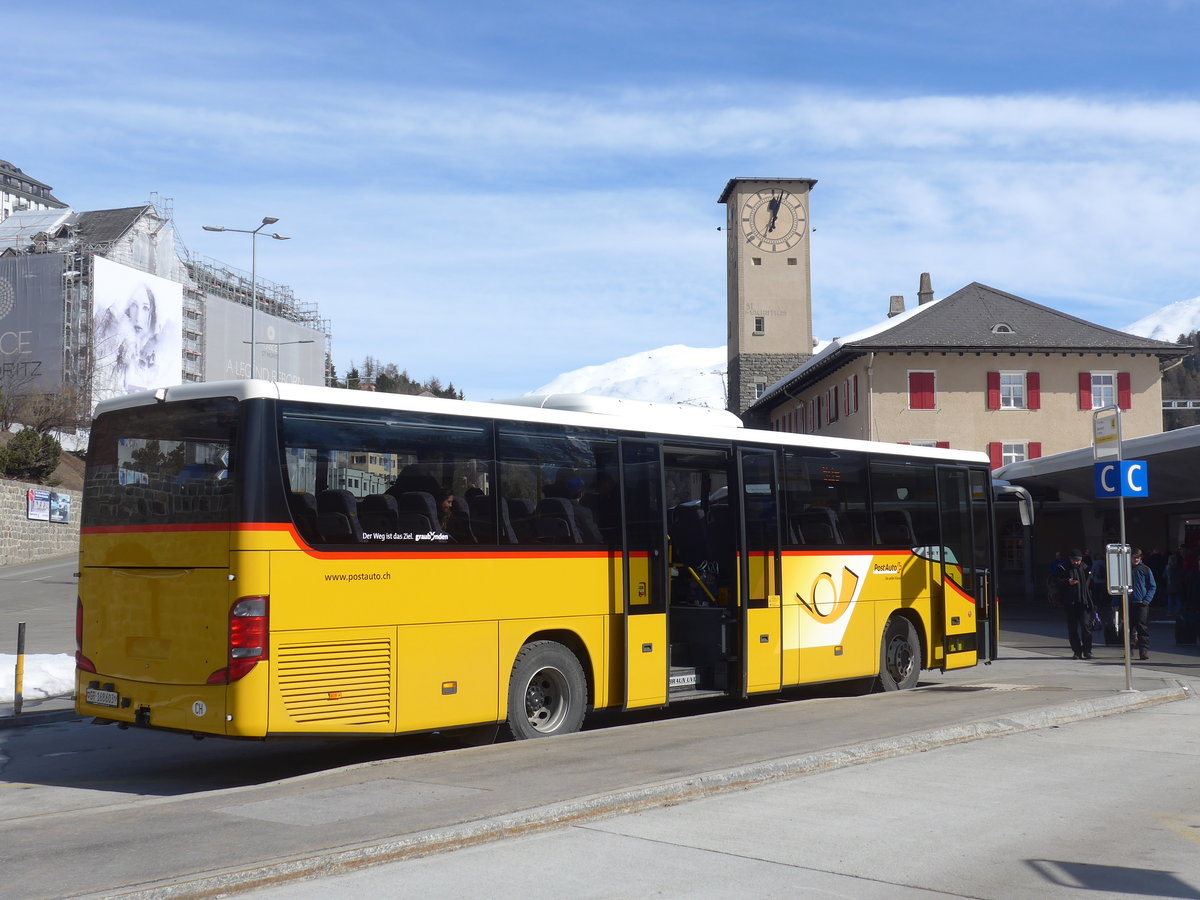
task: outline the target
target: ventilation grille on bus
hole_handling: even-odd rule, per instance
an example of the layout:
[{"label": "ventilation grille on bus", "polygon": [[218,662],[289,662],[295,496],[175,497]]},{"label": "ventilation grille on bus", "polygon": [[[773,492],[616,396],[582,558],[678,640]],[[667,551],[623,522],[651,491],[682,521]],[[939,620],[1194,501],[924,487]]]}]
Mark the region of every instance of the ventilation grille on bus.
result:
[{"label": "ventilation grille on bus", "polygon": [[287,644],[280,645],[276,664],[282,698],[288,714],[293,720],[302,723],[366,725],[388,722],[391,714],[392,660],[391,642],[385,639],[355,641]]}]

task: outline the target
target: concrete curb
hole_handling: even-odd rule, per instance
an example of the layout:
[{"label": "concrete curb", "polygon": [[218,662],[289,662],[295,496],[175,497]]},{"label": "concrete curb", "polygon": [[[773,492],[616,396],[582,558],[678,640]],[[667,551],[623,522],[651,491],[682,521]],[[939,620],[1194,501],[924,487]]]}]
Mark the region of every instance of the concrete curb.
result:
[{"label": "concrete curb", "polygon": [[0,703],[0,731],[10,729],[40,725],[82,718],[75,710],[73,695],[65,695],[25,701],[26,709],[19,715],[14,714],[12,701]]},{"label": "concrete curb", "polygon": [[84,718],[72,709],[61,709],[37,711],[0,717],[0,731],[25,727],[29,727],[79,719]]},{"label": "concrete curb", "polygon": [[1173,687],[1143,692],[1122,692],[998,718],[943,727],[909,735],[866,742],[605,793],[552,804],[392,840],[332,850],[320,854],[268,863],[260,867],[212,873],[191,879],[145,887],[122,893],[86,896],[134,900],[198,900],[272,886],[294,880],[340,874],[371,865],[427,856],[507,838],[708,797],[773,781],[843,768],[981,739],[1021,733],[1127,712],[1194,697],[1193,691],[1181,683]]}]

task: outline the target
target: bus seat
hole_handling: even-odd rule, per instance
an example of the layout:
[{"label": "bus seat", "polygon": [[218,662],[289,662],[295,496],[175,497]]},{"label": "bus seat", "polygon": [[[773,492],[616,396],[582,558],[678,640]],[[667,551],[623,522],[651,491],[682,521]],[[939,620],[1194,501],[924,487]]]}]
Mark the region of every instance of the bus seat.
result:
[{"label": "bus seat", "polygon": [[395,497],[388,494],[374,494],[364,497],[359,504],[359,520],[364,532],[383,533],[393,533],[399,530],[399,507]]},{"label": "bus seat", "polygon": [[896,544],[911,547],[915,542],[911,519],[908,511],[900,509],[886,509],[875,512],[876,525],[879,542],[884,545]]},{"label": "bus seat", "polygon": [[571,501],[561,497],[548,497],[538,502],[534,514],[538,541],[542,543],[583,543],[576,523]]},{"label": "bus seat", "polygon": [[727,504],[712,504],[709,510],[707,520],[707,543],[706,558],[710,560],[725,560],[732,551],[735,545],[735,536],[731,509]]},{"label": "bus seat", "polygon": [[818,545],[844,544],[835,511],[827,508],[817,507],[802,512],[793,517],[792,524],[802,543]]},{"label": "bus seat", "polygon": [[510,520],[518,543],[534,542],[537,537],[534,522],[534,503],[527,498],[508,498],[507,502],[509,508]]},{"label": "bus seat", "polygon": [[[508,503],[504,498],[494,498],[489,495],[480,494],[471,497],[468,502],[473,528],[479,540],[488,544],[496,542],[512,544],[518,542],[510,517]],[[495,499],[499,504],[499,518],[496,514]]]},{"label": "bus seat", "polygon": [[306,540],[319,539],[320,535],[318,528],[318,508],[315,496],[307,492],[298,492],[294,491],[289,493],[289,506],[294,523],[301,536]]},{"label": "bus seat", "polygon": [[466,500],[455,494],[452,499],[452,511],[449,519],[448,530],[455,543],[477,543],[472,526],[470,508]]},{"label": "bus seat", "polygon": [[862,509],[848,509],[844,511],[845,526],[843,530],[847,543],[854,544],[867,544],[878,543],[878,534],[868,513]]},{"label": "bus seat", "polygon": [[433,495],[424,491],[409,491],[399,495],[397,499],[398,508],[402,521],[408,522],[407,529],[417,531],[440,531],[436,504]]},{"label": "bus seat", "polygon": [[342,489],[327,489],[317,493],[318,517],[318,530],[325,541],[333,543],[362,542],[362,532],[357,513],[357,501],[349,491]]}]

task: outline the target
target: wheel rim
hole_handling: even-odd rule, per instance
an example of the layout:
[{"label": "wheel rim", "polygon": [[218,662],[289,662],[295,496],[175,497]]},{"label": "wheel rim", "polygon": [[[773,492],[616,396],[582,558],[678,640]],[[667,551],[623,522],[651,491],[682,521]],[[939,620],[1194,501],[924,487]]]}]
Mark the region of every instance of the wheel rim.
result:
[{"label": "wheel rim", "polygon": [[902,636],[894,636],[889,644],[887,651],[887,669],[889,674],[897,684],[903,683],[910,675],[914,666],[915,658],[912,648],[908,640]]},{"label": "wheel rim", "polygon": [[565,674],[556,668],[547,667],[539,670],[531,677],[525,691],[525,710],[531,728],[540,733],[552,733],[558,729],[565,717],[570,705],[570,689]]}]

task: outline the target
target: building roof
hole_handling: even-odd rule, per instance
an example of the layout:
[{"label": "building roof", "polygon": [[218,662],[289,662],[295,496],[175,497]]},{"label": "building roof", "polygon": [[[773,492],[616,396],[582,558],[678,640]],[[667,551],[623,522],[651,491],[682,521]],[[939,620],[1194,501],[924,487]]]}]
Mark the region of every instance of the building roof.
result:
[{"label": "building roof", "polygon": [[154,211],[149,204],[136,207],[82,212],[78,214],[77,231],[80,240],[87,244],[103,244],[118,240],[125,235],[147,209]]},{"label": "building roof", "polygon": [[1177,344],[1145,338],[1089,322],[975,281],[946,297],[915,308],[833,342],[766,391],[747,411],[762,411],[777,403],[784,394],[791,394],[860,355],[871,352],[952,351],[1086,352],[1150,353],[1167,359],[1185,356],[1191,349]]},{"label": "building roof", "polygon": [[730,179],[718,198],[718,203],[725,203],[737,184],[741,182],[771,183],[793,183],[797,182],[806,183],[810,190],[817,183],[817,179],[799,178],[781,178],[777,177],[763,178],[736,177]]},{"label": "building roof", "polygon": [[[52,187],[28,175],[8,161],[0,160],[0,185],[6,192],[22,197],[50,207],[62,208],[68,206],[51,195]],[[23,184],[33,187],[32,191],[22,188]]]},{"label": "building roof", "polygon": [[24,210],[13,213],[0,222],[0,249],[28,250],[37,234],[48,234],[57,237],[62,227],[71,223],[76,215],[70,208],[49,210]]}]

